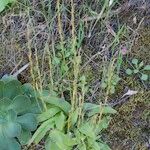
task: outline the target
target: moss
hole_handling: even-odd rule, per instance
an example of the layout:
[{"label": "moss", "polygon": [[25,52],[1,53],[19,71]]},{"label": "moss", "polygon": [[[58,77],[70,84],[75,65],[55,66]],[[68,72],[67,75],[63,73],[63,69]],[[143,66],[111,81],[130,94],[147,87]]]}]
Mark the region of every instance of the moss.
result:
[{"label": "moss", "polygon": [[144,139],[148,138],[148,132],[147,134],[148,129],[148,125],[149,107],[148,108],[150,97],[150,92],[143,89],[143,87],[140,82],[137,81],[139,80],[133,80],[132,76],[128,78],[126,78],[125,83],[122,83],[127,85],[128,83],[128,87],[133,90],[138,90],[138,94],[134,96],[131,96],[125,103],[120,106],[117,106],[116,109],[118,112],[116,116],[114,117],[108,130],[108,138],[110,142],[112,149],[116,149],[118,147],[119,150],[122,149],[130,149],[134,148],[131,146],[135,145],[135,149],[139,149],[140,145],[141,147],[142,145],[143,149],[146,149],[146,140]]},{"label": "moss", "polygon": [[139,37],[137,41],[135,43],[132,50],[132,57],[136,57],[140,59],[141,60],[145,61],[145,63],[150,63],[150,26],[149,28],[145,28],[140,30],[139,33]]}]

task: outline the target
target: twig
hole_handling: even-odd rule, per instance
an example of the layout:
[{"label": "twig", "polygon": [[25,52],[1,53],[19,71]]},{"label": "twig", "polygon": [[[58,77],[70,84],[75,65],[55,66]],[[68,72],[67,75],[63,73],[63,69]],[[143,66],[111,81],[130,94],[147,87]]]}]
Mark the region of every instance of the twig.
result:
[{"label": "twig", "polygon": [[107,105],[110,105],[112,107],[114,107],[118,105],[122,104],[129,100],[130,96],[125,96],[127,97],[123,97],[123,98],[116,101],[117,102],[112,102]]},{"label": "twig", "polygon": [[109,103],[110,106],[115,107],[115,106],[125,103],[128,99],[129,101],[129,98],[133,95],[137,94],[139,92],[137,91],[131,90],[129,89],[121,98],[116,100],[115,102]]},{"label": "twig", "polygon": [[93,62],[93,59],[99,55],[101,55],[102,52],[98,52],[90,58],[81,68],[81,70],[87,66],[92,60]]},{"label": "twig", "polygon": [[22,63],[22,58],[20,61],[14,68],[11,72],[10,75],[12,75],[13,74],[16,69],[17,71],[18,66]]},{"label": "twig", "polygon": [[28,68],[29,64],[28,62],[26,65],[25,65],[12,75],[14,76],[12,77],[16,77],[22,72],[26,69]]}]

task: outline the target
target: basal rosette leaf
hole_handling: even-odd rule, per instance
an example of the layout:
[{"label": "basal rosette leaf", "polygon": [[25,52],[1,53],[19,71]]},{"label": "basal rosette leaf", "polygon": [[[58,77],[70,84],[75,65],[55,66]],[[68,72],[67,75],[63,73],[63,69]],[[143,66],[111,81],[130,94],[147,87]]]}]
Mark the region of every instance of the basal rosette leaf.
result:
[{"label": "basal rosette leaf", "polygon": [[[20,144],[27,144],[27,143],[31,137],[31,131],[33,131],[37,128],[37,124],[36,113],[34,112],[39,112],[38,105],[36,99],[32,96],[27,94],[22,87],[23,85],[17,80],[11,77],[5,77],[0,80],[0,149],[5,150],[21,150],[21,148]],[[20,143],[16,142],[19,141]]]},{"label": "basal rosette leaf", "polygon": [[36,115],[31,113],[26,113],[28,114],[25,114],[21,116],[20,115],[17,119],[17,122],[21,124],[22,128],[23,128],[30,131],[34,131],[37,127],[37,122]]},{"label": "basal rosette leaf", "polygon": [[23,93],[21,87],[21,83],[20,82],[16,80],[13,80],[7,83],[5,83],[3,91],[3,97],[9,98],[12,99],[16,97],[18,95],[22,94]]},{"label": "basal rosette leaf", "polygon": [[17,137],[19,141],[21,144],[21,145],[25,145],[28,144],[28,143],[32,136],[31,132],[28,130],[22,129],[21,132],[22,133],[18,136]]}]

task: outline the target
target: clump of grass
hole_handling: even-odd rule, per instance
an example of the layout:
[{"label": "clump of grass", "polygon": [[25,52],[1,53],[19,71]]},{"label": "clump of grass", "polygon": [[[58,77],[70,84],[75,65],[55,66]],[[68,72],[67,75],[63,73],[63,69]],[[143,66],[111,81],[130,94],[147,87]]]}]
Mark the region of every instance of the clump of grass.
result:
[{"label": "clump of grass", "polygon": [[[76,109],[79,108],[79,120],[78,124],[82,123],[83,115],[82,109],[84,101],[91,101],[94,103],[99,103],[100,105],[107,104],[113,92],[114,97],[122,92],[118,89],[123,89],[125,88],[118,84],[124,81],[124,85],[127,86],[136,87],[136,84],[132,86],[130,84],[133,78],[128,78],[124,80],[124,65],[122,68],[124,57],[121,52],[122,45],[129,45],[128,47],[133,44],[128,41],[132,36],[128,37],[127,32],[132,29],[120,24],[120,19],[116,20],[118,14],[113,11],[117,6],[116,1],[109,7],[109,1],[87,1],[83,3],[80,1],[76,2],[72,0],[68,2],[59,0],[55,1],[38,1],[35,3],[24,0],[23,2],[18,2],[14,7],[14,11],[7,14],[3,19],[3,23],[5,26],[2,36],[0,46],[2,43],[2,48],[7,49],[8,54],[2,54],[6,59],[12,60],[9,63],[11,70],[18,65],[21,66],[24,62],[19,64],[21,56],[25,53],[26,61],[30,61],[30,75],[27,71],[24,76],[29,76],[27,80],[31,81],[35,88],[42,93],[43,89],[47,89],[51,94],[51,95],[61,97],[71,101],[71,108],[70,117]],[[132,101],[129,105],[118,108],[121,115],[123,110],[123,115],[126,117],[123,119],[129,121],[133,118],[126,115],[131,115],[128,112],[134,111],[135,107],[133,107],[134,103]],[[127,139],[130,135],[126,135],[128,128],[118,129],[118,125],[120,128],[120,118],[115,120],[118,122],[117,127],[112,124],[113,131],[117,130],[124,133]],[[101,121],[103,109],[98,116],[99,123]],[[137,56],[137,48],[131,52]],[[140,50],[139,49],[141,55],[141,49],[145,48],[141,43]],[[145,45],[148,45],[148,38],[146,38]],[[43,104],[46,111],[47,107],[43,100]],[[17,22],[15,17],[19,18],[20,23]],[[68,123],[68,131],[70,130],[70,126]],[[6,38],[10,39],[7,42]],[[149,54],[145,56],[148,58]],[[118,25],[115,26],[114,22]],[[129,110],[131,105],[132,109]],[[144,61],[148,63],[146,59]]]}]

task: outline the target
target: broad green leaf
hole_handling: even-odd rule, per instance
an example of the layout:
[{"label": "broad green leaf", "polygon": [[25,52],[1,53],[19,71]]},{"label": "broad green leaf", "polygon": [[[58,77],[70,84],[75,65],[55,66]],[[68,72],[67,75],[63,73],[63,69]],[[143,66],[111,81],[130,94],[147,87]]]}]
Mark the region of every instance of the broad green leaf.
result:
[{"label": "broad green leaf", "polygon": [[109,146],[107,144],[99,142],[98,145],[99,143],[100,150],[111,150]]},{"label": "broad green leaf", "polygon": [[24,111],[27,113],[32,113],[39,114],[43,112],[44,110],[43,103],[42,105],[41,99],[35,97],[31,97],[30,100],[31,100],[31,104],[29,108],[26,110]]},{"label": "broad green leaf", "polygon": [[17,113],[13,110],[11,110],[13,109],[9,110],[5,112],[3,112],[7,114],[7,116],[5,116],[5,118],[8,122],[12,122],[16,121],[17,117]]},{"label": "broad green leaf", "polygon": [[146,65],[144,68],[144,70],[149,71],[150,71],[150,65]]},{"label": "broad green leaf", "polygon": [[36,131],[29,142],[29,145],[34,142],[37,144],[41,141],[41,140],[47,133],[50,129],[54,128],[54,119],[52,119],[54,118],[50,119],[41,124],[40,126]]},{"label": "broad green leaf", "polygon": [[[8,74],[5,75],[0,79],[5,82],[5,84],[12,81],[15,81],[19,83],[19,80],[18,82],[17,77],[15,77],[12,75],[6,75]],[[5,0],[7,1],[9,0]],[[0,0],[0,1],[1,1],[2,0]]]},{"label": "broad green leaf", "polygon": [[28,114],[25,114],[21,116],[20,115],[17,119],[17,122],[21,124],[23,128],[27,130],[34,131],[37,127],[37,122],[35,114],[30,113],[26,113]]},{"label": "broad green leaf", "polygon": [[96,108],[100,106],[92,103],[84,103],[83,108],[84,111],[88,111],[94,109],[92,108]]},{"label": "broad green leaf", "polygon": [[71,109],[71,105],[65,100],[60,98],[49,96],[45,97],[43,97],[43,100],[48,103],[55,106],[60,108],[61,109],[67,114],[68,114]]},{"label": "broad green leaf", "polygon": [[56,94],[57,96],[56,92],[48,90],[43,89],[42,91],[35,91],[38,93],[35,93],[39,96],[38,97],[42,98],[52,96],[56,96],[57,98]]},{"label": "broad green leaf", "polygon": [[104,90],[107,86],[107,83],[103,81],[101,85],[101,86]]},{"label": "broad green leaf", "polygon": [[47,138],[46,142],[45,147],[46,150],[63,150],[57,146],[57,144],[51,141],[51,138]]},{"label": "broad green leaf", "polygon": [[77,148],[79,149],[77,150],[87,150],[86,145],[83,141],[81,144],[79,144]]},{"label": "broad green leaf", "polygon": [[65,140],[64,136],[61,135],[64,133],[56,132],[56,130],[54,130],[50,133],[49,137],[53,140],[51,141],[55,141],[54,142],[60,149],[64,149],[65,150],[69,148],[67,147],[69,146],[65,145],[64,140]]},{"label": "broad green leaf", "polygon": [[60,108],[56,107],[52,107],[54,108],[49,108],[47,111],[43,112],[39,115],[38,116],[37,120],[39,121],[37,122],[42,122],[48,119],[49,119],[55,115],[60,111]]},{"label": "broad green leaf", "polygon": [[3,131],[6,136],[7,134],[7,137],[14,138],[12,137],[17,137],[21,132],[21,126],[17,123],[12,122],[8,122],[7,125],[6,123],[3,129],[5,130]]},{"label": "broad green leaf", "polygon": [[22,95],[19,95],[15,97],[12,101],[11,106],[10,104],[9,108],[14,110],[18,113],[24,112],[26,110],[30,108],[31,104],[31,103],[30,99],[26,96]]},{"label": "broad green leaf", "polygon": [[115,93],[115,86],[112,85],[110,88],[110,93],[113,94]]},{"label": "broad green leaf", "polygon": [[11,138],[13,139],[7,139],[7,146],[5,147],[6,149],[4,150],[21,150],[21,146],[20,145],[16,140],[17,139]]},{"label": "broad green leaf", "polygon": [[22,87],[23,93],[31,97],[35,97],[36,95],[35,96],[36,93],[34,89],[30,83],[26,83],[22,85]]},{"label": "broad green leaf", "polygon": [[8,110],[9,105],[13,102],[8,98],[4,98],[0,100],[0,109],[1,111],[5,111]]},{"label": "broad green leaf", "polygon": [[87,111],[87,114],[89,117],[101,112],[102,110],[103,112],[103,114],[112,114],[116,113],[116,110],[115,110],[109,106],[102,106],[100,109],[100,105],[93,104],[89,103],[85,103],[83,109],[86,113]]},{"label": "broad green leaf", "polygon": [[6,120],[2,117],[0,117],[0,124],[6,123]]},{"label": "broad green leaf", "polygon": [[8,0],[0,0],[0,12],[2,12],[5,8],[8,3]]},{"label": "broad green leaf", "polygon": [[4,86],[4,82],[2,81],[0,81],[0,99],[4,98],[3,97]]},{"label": "broad green leaf", "polygon": [[75,135],[77,143],[81,143],[80,142],[85,140],[86,138],[86,136],[80,132],[80,131],[76,129],[77,130],[74,130]]},{"label": "broad green leaf", "polygon": [[16,80],[13,80],[5,84],[3,93],[3,97],[6,97],[12,99],[18,95],[22,94],[23,93],[21,87],[21,83],[20,82]]},{"label": "broad green leaf", "polygon": [[61,113],[56,114],[54,117],[56,128],[60,130],[64,130],[63,129],[66,123],[66,117],[63,112],[59,112]]},{"label": "broad green leaf", "polygon": [[99,142],[94,142],[92,146],[93,150],[101,150],[100,147],[101,146],[97,143]]},{"label": "broad green leaf", "polygon": [[89,137],[87,139],[87,146],[88,148],[92,148],[92,150],[93,150],[93,145],[95,142],[97,140]]},{"label": "broad green leaf", "polygon": [[52,140],[53,141],[55,141],[58,147],[65,150],[66,149],[67,150],[71,150],[71,147],[75,145],[76,145],[76,143],[75,139],[74,139],[70,137],[69,136],[69,135],[63,133],[63,132],[56,130],[52,130],[49,136]]},{"label": "broad green leaf", "polygon": [[126,71],[126,74],[130,75],[134,72],[132,70],[128,68]]},{"label": "broad green leaf", "polygon": [[135,74],[139,72],[139,70],[138,69],[134,69],[133,71]]},{"label": "broad green leaf", "polygon": [[103,112],[105,114],[114,114],[118,112],[116,110],[109,106],[102,106]]},{"label": "broad green leaf", "polygon": [[143,67],[144,64],[143,61],[141,63],[140,61],[139,68]]},{"label": "broad green leaf", "polygon": [[88,137],[95,139],[96,138],[95,135],[93,127],[87,122],[88,123],[84,123],[80,126],[82,127],[79,127],[79,130],[80,132]]},{"label": "broad green leaf", "polygon": [[75,125],[78,119],[79,108],[78,110],[78,107],[75,111],[70,114],[70,123],[72,127]]},{"label": "broad green leaf", "polygon": [[6,138],[6,135],[5,137],[0,127],[0,149],[3,150],[21,150],[21,147],[17,141],[13,138]]},{"label": "broad green leaf", "polygon": [[138,59],[132,59],[132,64],[137,65],[138,63]]},{"label": "broad green leaf", "polygon": [[53,64],[56,65],[60,64],[60,59],[58,57],[54,57],[53,60]]},{"label": "broad green leaf", "polygon": [[142,72],[141,80],[145,81],[148,80],[148,75],[147,74],[143,74]]},{"label": "broad green leaf", "polygon": [[28,143],[31,138],[31,132],[27,130],[23,129],[22,128],[21,134],[16,138],[18,138],[20,143],[22,144],[20,145],[24,145],[28,144]]},{"label": "broad green leaf", "polygon": [[16,1],[17,0],[0,0],[0,12],[2,12],[9,3],[12,3]]},{"label": "broad green leaf", "polygon": [[39,92],[39,96],[46,97],[51,95],[50,91],[48,90],[41,90],[43,91]]},{"label": "broad green leaf", "polygon": [[108,117],[103,117],[100,121],[100,123],[96,125],[95,130],[96,135],[100,134],[100,133],[103,129],[107,129],[109,125],[109,123],[111,119],[111,117],[107,116]]},{"label": "broad green leaf", "polygon": [[21,146],[20,145],[16,140],[17,139],[13,138],[11,139],[7,139],[7,150],[21,150]]},{"label": "broad green leaf", "polygon": [[113,77],[114,82],[117,83],[122,79],[116,74],[114,74]]}]

